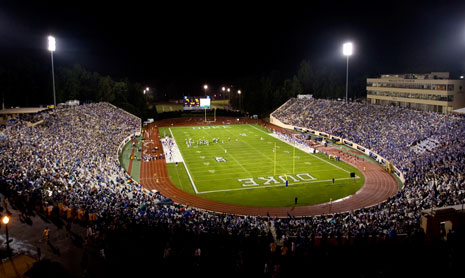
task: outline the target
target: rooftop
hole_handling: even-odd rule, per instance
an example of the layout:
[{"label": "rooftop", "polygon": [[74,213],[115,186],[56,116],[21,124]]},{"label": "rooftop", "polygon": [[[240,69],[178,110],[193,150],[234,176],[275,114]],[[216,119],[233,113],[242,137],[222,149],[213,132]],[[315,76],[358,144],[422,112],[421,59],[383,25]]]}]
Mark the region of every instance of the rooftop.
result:
[{"label": "rooftop", "polygon": [[31,114],[40,112],[44,110],[46,110],[49,108],[37,107],[27,107],[25,108],[13,108],[0,110],[0,115],[17,114]]},{"label": "rooftop", "polygon": [[450,79],[450,73],[448,72],[433,72],[429,73],[416,73],[396,74],[381,74],[380,78],[399,79],[424,79],[428,80],[439,79]]}]

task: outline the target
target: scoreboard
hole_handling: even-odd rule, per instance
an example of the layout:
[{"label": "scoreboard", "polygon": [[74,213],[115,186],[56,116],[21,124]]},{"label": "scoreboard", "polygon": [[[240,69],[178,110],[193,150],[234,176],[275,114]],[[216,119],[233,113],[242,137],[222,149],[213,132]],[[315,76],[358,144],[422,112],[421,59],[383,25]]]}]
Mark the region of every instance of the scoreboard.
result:
[{"label": "scoreboard", "polygon": [[185,96],[184,99],[183,106],[183,110],[201,110],[210,109],[210,99],[207,95],[207,98],[193,97],[189,97]]}]

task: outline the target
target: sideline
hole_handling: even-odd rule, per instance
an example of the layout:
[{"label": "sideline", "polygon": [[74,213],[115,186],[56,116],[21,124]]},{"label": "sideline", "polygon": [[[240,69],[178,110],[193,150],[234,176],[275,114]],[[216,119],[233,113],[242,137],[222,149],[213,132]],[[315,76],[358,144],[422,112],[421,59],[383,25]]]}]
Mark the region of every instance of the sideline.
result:
[{"label": "sideline", "polygon": [[[187,167],[187,164],[184,160],[183,164],[185,168],[190,180],[193,187],[195,193],[198,194],[199,194],[199,193],[196,187],[192,177]],[[171,130],[171,128],[169,128],[169,130],[177,148],[177,145],[176,140]],[[180,153],[181,157],[183,156]],[[165,157],[166,159],[166,154]]]},{"label": "sideline", "polygon": [[[262,132],[267,135],[271,136],[285,143],[289,144],[289,145],[309,154],[310,155],[312,155],[322,161],[343,171],[347,173],[351,173],[350,172],[328,161],[321,158],[303,147],[299,145],[295,144],[295,145],[285,140],[284,140],[279,136],[274,133],[266,133],[266,132],[255,127],[249,124],[248,125]],[[314,149],[312,148],[308,147],[311,149]]]}]

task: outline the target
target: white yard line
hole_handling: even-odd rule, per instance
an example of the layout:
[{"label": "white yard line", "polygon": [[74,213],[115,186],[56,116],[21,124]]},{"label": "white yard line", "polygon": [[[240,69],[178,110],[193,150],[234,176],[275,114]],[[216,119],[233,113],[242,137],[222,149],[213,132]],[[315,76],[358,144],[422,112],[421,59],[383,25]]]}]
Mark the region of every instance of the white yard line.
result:
[{"label": "white yard line", "polygon": [[[258,149],[249,143],[244,140],[242,142],[248,145],[254,149],[259,154],[266,159],[272,163],[274,163],[274,160],[270,158]],[[280,169],[285,171],[288,170],[284,168],[280,165],[277,165]],[[233,135],[234,136],[235,134],[228,130],[227,131],[228,133]],[[251,126],[249,123],[248,126]]]},{"label": "white yard line", "polygon": [[[243,167],[243,165],[236,160],[233,155],[229,154],[230,153],[224,153],[229,155],[228,156],[232,158],[236,163],[237,164],[245,171],[249,174],[252,175],[247,169]],[[218,144],[217,144],[219,147],[223,149],[223,152],[226,148]],[[207,135],[208,137],[208,133],[204,130],[203,130]]]},{"label": "white yard line", "polygon": [[[190,180],[194,190],[196,194],[200,194],[199,193],[197,189],[190,173],[187,167],[187,162],[186,164],[185,160],[183,164],[185,168]],[[169,128],[169,130],[174,141],[175,141],[175,142],[177,146],[176,140],[171,130],[171,128]],[[182,153],[181,156],[182,158]]]},{"label": "white yard line", "polygon": [[282,139],[278,136],[273,133],[267,133],[249,124],[249,126],[250,126],[268,135],[278,139],[279,140],[286,143],[303,151],[311,155],[312,155],[320,160],[337,168],[347,173],[351,173],[350,172],[332,163],[321,158],[316,155],[313,155],[313,153],[310,153],[306,151],[302,148],[300,148],[300,146],[292,144]]},{"label": "white yard line", "polygon": [[[260,189],[270,187],[284,187],[285,183],[266,186],[250,187],[237,188],[220,190],[215,190],[199,192],[196,187],[187,165],[187,163],[182,159],[182,155],[180,152],[181,160],[185,163],[183,163],[192,185],[194,190],[196,194],[203,194],[219,192],[223,192],[243,190]],[[276,138],[281,141],[286,143],[291,146],[299,149],[317,158],[322,161],[343,171],[347,173],[351,173],[350,172],[321,158],[307,150],[298,145],[295,145],[282,139],[278,136],[273,133],[267,133],[263,131],[252,125],[248,124],[250,126],[265,134]],[[297,183],[292,183],[287,186],[292,186],[300,184],[306,184],[324,182],[329,182],[333,180],[317,180],[315,181],[308,181]],[[252,175],[248,169],[244,168],[244,166],[240,163],[231,155],[227,153],[229,157],[233,160],[246,172]],[[178,150],[176,141],[170,127],[169,130]],[[348,180],[353,178],[339,178],[338,180]],[[267,159],[270,160],[270,158],[266,157],[263,153],[258,152]],[[246,142],[249,146],[257,150],[254,146]],[[221,149],[225,150],[225,147],[218,145]],[[357,180],[361,177],[356,176]],[[208,134],[205,129],[204,131],[207,135]],[[195,166],[193,169],[197,169]]]},{"label": "white yard line", "polygon": [[330,162],[323,159],[317,156],[314,156],[319,159],[320,159],[320,160],[325,162],[343,171],[347,173],[350,173],[350,171],[348,171],[338,166],[333,164],[334,163],[330,163]]}]

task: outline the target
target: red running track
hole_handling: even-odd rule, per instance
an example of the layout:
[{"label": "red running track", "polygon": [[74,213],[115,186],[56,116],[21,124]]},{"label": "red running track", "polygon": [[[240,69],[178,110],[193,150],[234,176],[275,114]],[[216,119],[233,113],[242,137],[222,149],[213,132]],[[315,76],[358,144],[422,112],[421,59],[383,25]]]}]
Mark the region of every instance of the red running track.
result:
[{"label": "red running track", "polygon": [[[284,207],[258,207],[229,204],[210,200],[193,195],[181,190],[174,185],[169,178],[167,169],[165,159],[161,159],[149,161],[141,161],[140,183],[146,188],[150,190],[157,190],[166,197],[170,198],[175,202],[206,210],[222,213],[241,215],[266,216],[268,214],[273,217],[288,217],[288,214],[295,216],[310,216],[350,211],[375,205],[384,201],[389,197],[393,196],[397,193],[398,187],[397,181],[379,165],[356,157],[333,148],[325,147],[320,147],[316,149],[332,154],[340,156],[343,161],[352,165],[359,169],[365,175],[365,183],[359,191],[354,194],[342,199],[327,203],[306,206]],[[152,139],[153,143],[144,144],[143,149],[148,149],[149,153],[153,147],[158,146],[159,151],[163,149],[160,140],[157,126],[203,125],[202,119],[169,119],[156,122],[146,128],[150,135],[148,139]],[[231,123],[237,123],[237,119],[227,118],[217,118],[216,124]],[[242,123],[257,123],[257,120],[240,119]],[[278,127],[267,124],[267,127],[284,131],[284,130]]]}]

